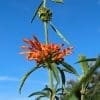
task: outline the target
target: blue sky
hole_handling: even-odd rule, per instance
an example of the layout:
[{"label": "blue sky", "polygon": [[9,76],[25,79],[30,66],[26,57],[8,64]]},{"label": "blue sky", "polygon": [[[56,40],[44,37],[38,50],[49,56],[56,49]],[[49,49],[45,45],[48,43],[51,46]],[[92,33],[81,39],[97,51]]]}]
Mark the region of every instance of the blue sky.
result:
[{"label": "blue sky", "polygon": [[[34,66],[34,62],[30,62],[25,59],[24,56],[18,54],[21,51],[20,46],[24,44],[22,40],[24,38],[31,38],[33,34],[37,36],[38,37],[40,41],[44,42],[43,24],[41,22],[38,18],[37,16],[32,25],[30,22],[32,17],[33,10],[34,11],[35,10],[41,0],[0,0],[0,100],[31,100],[33,99],[28,99],[27,96],[30,92],[37,90],[42,89],[44,85],[48,82],[47,77],[47,71],[43,70],[39,70],[31,75],[29,79],[27,81],[23,89],[22,94],[23,95],[19,95],[18,90],[19,83],[21,78],[26,71],[30,69]],[[48,7],[52,8],[53,13],[53,17],[52,21],[56,26],[63,34],[66,38],[67,37],[74,47],[74,51],[72,55],[67,58],[66,61],[75,66],[75,67],[80,73],[80,67],[74,64],[77,60],[79,54],[83,54],[88,56],[89,57],[94,57],[100,54],[100,44],[99,46],[100,40],[100,0],[65,0],[65,1],[64,5],[58,5],[51,2],[48,3]],[[63,43],[63,41],[57,36],[55,32],[53,32],[50,27],[49,32],[49,37],[51,42],[59,43]]]}]

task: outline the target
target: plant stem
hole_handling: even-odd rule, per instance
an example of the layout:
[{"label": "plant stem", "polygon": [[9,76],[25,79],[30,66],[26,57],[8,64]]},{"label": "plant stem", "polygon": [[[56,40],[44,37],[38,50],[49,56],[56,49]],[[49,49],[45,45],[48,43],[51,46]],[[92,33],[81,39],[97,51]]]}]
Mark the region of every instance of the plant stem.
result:
[{"label": "plant stem", "polygon": [[82,84],[81,95],[81,100],[84,100],[84,91],[85,93],[84,88],[84,84]]},{"label": "plant stem", "polygon": [[48,44],[48,23],[46,22],[44,22],[44,26],[45,36],[45,43]]},{"label": "plant stem", "polygon": [[[48,44],[48,22],[44,22],[44,27],[45,39],[46,44]],[[46,1],[48,0],[43,0],[43,7],[46,7]]]},{"label": "plant stem", "polygon": [[84,100],[84,95],[82,93],[81,98],[81,100]]},{"label": "plant stem", "polygon": [[[44,22],[44,26],[45,38],[45,43],[48,44],[48,22]],[[53,89],[53,77],[52,70],[50,69],[48,69],[49,79],[49,84],[51,89]],[[43,0],[43,7],[46,7],[46,1],[48,0]],[[50,66],[50,63],[48,61],[48,66]],[[51,98],[49,99],[51,100]]]},{"label": "plant stem", "polygon": [[48,0],[43,0],[43,7],[46,7],[46,1]]},{"label": "plant stem", "polygon": [[49,69],[49,84],[51,89],[53,89],[53,75],[51,69]]}]

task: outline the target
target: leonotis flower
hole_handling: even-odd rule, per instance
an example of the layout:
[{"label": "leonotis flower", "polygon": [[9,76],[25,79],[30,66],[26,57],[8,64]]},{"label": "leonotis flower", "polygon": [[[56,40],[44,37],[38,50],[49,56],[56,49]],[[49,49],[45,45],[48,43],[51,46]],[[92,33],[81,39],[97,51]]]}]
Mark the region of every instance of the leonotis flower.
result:
[{"label": "leonotis flower", "polygon": [[34,60],[39,64],[44,64],[44,63],[49,61],[57,63],[56,62],[58,63],[63,60],[64,60],[64,56],[71,54],[72,52],[73,47],[69,47],[64,49],[62,49],[63,45],[60,45],[52,43],[46,44],[40,43],[40,41],[34,36],[32,40],[26,39],[24,39],[24,43],[25,42],[29,45],[27,46],[23,46],[20,48],[24,49],[24,52],[21,52],[21,54],[25,54],[26,55],[28,60]]}]

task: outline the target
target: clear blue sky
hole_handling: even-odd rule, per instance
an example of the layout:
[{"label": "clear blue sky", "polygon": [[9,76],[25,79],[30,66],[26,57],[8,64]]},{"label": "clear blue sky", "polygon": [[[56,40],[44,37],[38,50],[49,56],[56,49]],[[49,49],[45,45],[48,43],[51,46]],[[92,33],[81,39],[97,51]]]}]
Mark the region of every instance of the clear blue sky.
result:
[{"label": "clear blue sky", "polygon": [[[34,63],[32,62],[27,61],[22,55],[19,55],[20,50],[21,52],[20,46],[24,44],[23,43],[22,39],[26,37],[27,38],[31,38],[33,34],[37,36],[40,40],[40,41],[44,42],[44,38],[43,27],[41,21],[38,20],[37,16],[32,25],[30,22],[32,17],[33,10],[34,11],[35,10],[41,0],[0,0],[0,100],[31,100],[33,99],[28,99],[27,96],[30,92],[41,89],[44,85],[44,83],[47,83],[47,72],[44,70],[39,70],[31,75],[31,76],[27,81],[24,87],[21,95],[18,94],[18,89],[17,91],[20,82],[19,81],[23,75],[26,71],[34,66]],[[70,64],[74,65],[76,69],[80,72],[80,70],[79,66],[75,65],[74,62],[76,62],[79,54],[83,54],[88,56],[89,57],[94,57],[100,54],[100,4],[100,0],[63,0],[65,1],[64,5],[58,5],[51,2],[47,3],[49,4],[47,5],[53,9],[53,18],[52,20],[53,22],[63,34],[64,36],[68,38],[74,47],[74,53],[66,59]],[[53,42],[51,41],[58,43],[63,43],[63,42],[50,28],[49,31],[50,41]]]}]

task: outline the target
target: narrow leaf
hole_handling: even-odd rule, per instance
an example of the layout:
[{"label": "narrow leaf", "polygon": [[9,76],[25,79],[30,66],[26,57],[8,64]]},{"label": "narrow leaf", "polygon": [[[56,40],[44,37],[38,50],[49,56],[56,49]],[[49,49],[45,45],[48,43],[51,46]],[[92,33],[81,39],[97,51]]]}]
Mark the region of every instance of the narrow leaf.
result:
[{"label": "narrow leaf", "polygon": [[63,0],[52,0],[53,2],[58,3],[63,3],[65,1]]},{"label": "narrow leaf", "polygon": [[94,73],[97,69],[98,68],[100,68],[100,57],[98,57],[97,59],[96,57],[96,62],[95,63],[91,68],[91,70],[90,68],[86,75],[83,76],[85,77],[82,77],[78,84],[73,88],[74,93],[76,90],[77,92],[78,87],[82,87],[81,86],[83,82],[86,83],[84,82],[89,82],[90,79]]},{"label": "narrow leaf", "polygon": [[65,77],[64,71],[60,68],[58,66],[58,68],[60,72],[62,83],[62,85],[66,86],[65,85],[65,80],[66,82]]},{"label": "narrow leaf", "polygon": [[96,60],[95,64],[93,65],[84,78],[87,78],[84,80],[87,80],[93,75],[97,68],[100,68],[100,55]]},{"label": "narrow leaf", "polygon": [[[48,88],[48,87],[44,89],[42,89],[47,91],[50,92],[50,96],[49,94],[50,98],[53,98],[55,94],[54,89]],[[55,99],[51,99],[49,100],[53,100]]]},{"label": "narrow leaf", "polygon": [[53,74],[55,79],[56,79],[57,84],[59,84],[60,83],[59,72],[56,64],[54,63],[51,64]]},{"label": "narrow leaf", "polygon": [[[88,72],[89,68],[88,62],[84,61],[86,62],[80,62],[81,67],[84,75]],[[79,61],[86,60],[86,57],[81,55],[79,57]]]},{"label": "narrow leaf", "polygon": [[59,97],[55,96],[55,98],[56,100],[60,100]]},{"label": "narrow leaf", "polygon": [[52,94],[53,94],[53,90],[50,88],[47,87],[43,89],[43,91],[47,91],[51,93]]},{"label": "narrow leaf", "polygon": [[28,97],[31,97],[37,95],[47,96],[48,95],[44,92],[40,91],[39,92],[35,92],[31,93]]},{"label": "narrow leaf", "polygon": [[46,96],[44,96],[41,95],[35,99],[37,100],[41,100],[42,98],[46,98]]},{"label": "narrow leaf", "polygon": [[51,27],[57,34],[63,41],[69,45],[70,45],[70,43],[62,34],[53,24],[53,23],[50,22],[50,25]]},{"label": "narrow leaf", "polygon": [[58,88],[56,91],[57,94],[59,92],[62,91],[62,88]]},{"label": "narrow leaf", "polygon": [[37,66],[35,67],[34,67],[25,74],[21,80],[21,83],[19,89],[19,93],[21,93],[22,88],[26,80],[32,72],[33,72],[39,68],[41,67]]},{"label": "narrow leaf", "polygon": [[42,2],[41,2],[36,10],[33,15],[31,22],[32,23],[36,16],[40,7],[41,7],[43,3],[43,0],[42,1]]},{"label": "narrow leaf", "polygon": [[68,69],[64,68],[62,68],[63,71],[73,74],[73,72]]},{"label": "narrow leaf", "polygon": [[61,64],[65,67],[65,71],[68,71],[78,76],[78,75],[77,71],[73,68],[75,67],[73,67],[67,63],[65,62],[61,62]]},{"label": "narrow leaf", "polygon": [[85,62],[94,61],[96,61],[96,58],[89,58],[91,59],[80,60],[75,63]]}]

